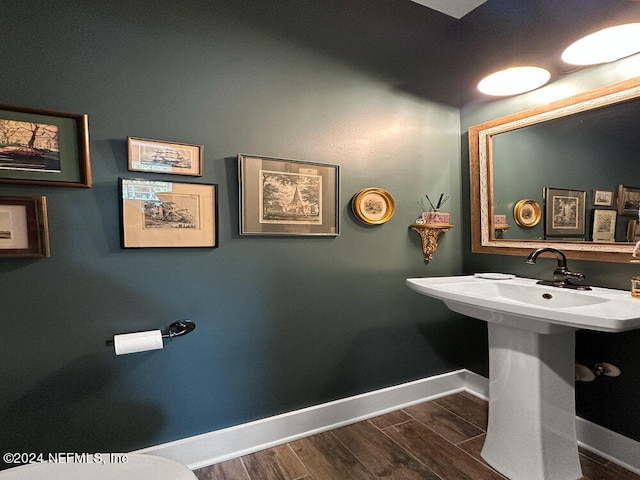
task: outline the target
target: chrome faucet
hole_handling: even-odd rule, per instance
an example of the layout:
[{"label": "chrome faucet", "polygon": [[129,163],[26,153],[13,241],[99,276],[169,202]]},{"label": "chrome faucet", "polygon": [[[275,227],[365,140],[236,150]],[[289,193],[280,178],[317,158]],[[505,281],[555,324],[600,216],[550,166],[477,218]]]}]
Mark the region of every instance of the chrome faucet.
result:
[{"label": "chrome faucet", "polygon": [[585,278],[584,274],[577,272],[568,271],[566,257],[564,253],[554,248],[547,247],[538,249],[530,253],[526,261],[527,264],[535,264],[538,256],[545,252],[553,253],[557,259],[557,267],[553,274],[553,280],[538,280],[538,284],[564,288],[568,288],[582,290],[592,290],[588,285],[577,285],[572,283],[571,279],[574,279],[578,281],[583,281]]}]

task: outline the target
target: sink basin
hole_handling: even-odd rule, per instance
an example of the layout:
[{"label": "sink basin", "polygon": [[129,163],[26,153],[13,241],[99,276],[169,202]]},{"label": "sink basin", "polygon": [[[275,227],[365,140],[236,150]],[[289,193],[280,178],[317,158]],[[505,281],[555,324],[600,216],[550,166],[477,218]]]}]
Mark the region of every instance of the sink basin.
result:
[{"label": "sink basin", "polygon": [[500,279],[483,278],[475,276],[453,276],[449,277],[411,278],[406,280],[407,285],[412,289],[425,295],[440,299],[453,311],[489,322],[497,323],[545,334],[558,333],[572,329],[585,329],[609,332],[618,332],[640,328],[640,300],[631,297],[630,292],[594,287],[589,291],[574,290],[540,285],[533,279],[515,277]]},{"label": "sink basin", "polygon": [[632,298],[629,292],[594,287],[590,292],[539,285],[535,280],[506,275],[488,274],[481,276],[466,276],[411,278],[406,280],[408,287],[422,294],[442,300],[450,310],[488,322],[489,370],[489,422],[481,456],[493,467],[508,478],[520,480],[576,480],[582,477],[576,437],[575,396],[574,388],[575,330],[582,329],[616,332],[640,328],[640,300]]}]

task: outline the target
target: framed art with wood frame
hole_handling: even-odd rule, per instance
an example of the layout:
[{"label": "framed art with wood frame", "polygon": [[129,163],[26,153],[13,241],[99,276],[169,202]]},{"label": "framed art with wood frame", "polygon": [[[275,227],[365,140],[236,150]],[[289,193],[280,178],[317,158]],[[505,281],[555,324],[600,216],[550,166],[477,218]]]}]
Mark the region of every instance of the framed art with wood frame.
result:
[{"label": "framed art with wood frame", "polygon": [[639,215],[640,205],[640,188],[624,186],[625,185],[619,185],[618,190],[618,215],[628,215],[637,217]]},{"label": "framed art with wood frame", "polygon": [[240,190],[240,235],[335,236],[339,234],[339,167],[334,165],[250,155],[238,154],[238,163]]},{"label": "framed art with wood frame", "polygon": [[218,247],[217,211],[217,185],[144,180],[145,179],[120,179],[122,232],[122,248],[173,247]]},{"label": "framed art with wood frame", "polygon": [[128,170],[137,171],[196,176],[202,176],[203,156],[203,145],[198,145],[183,143],[144,139],[133,137],[128,137]]},{"label": "framed art with wood frame", "polygon": [[89,154],[88,119],[86,115],[6,105],[0,105],[0,182],[5,183],[30,184],[73,187],[90,187],[92,182]]},{"label": "framed art with wood frame", "polygon": [[544,188],[545,210],[545,237],[585,237],[586,192],[584,191],[546,187]]},{"label": "framed art with wood frame", "polygon": [[50,250],[47,211],[47,200],[45,196],[33,197],[24,197],[2,196],[0,200],[0,257],[50,257]]}]

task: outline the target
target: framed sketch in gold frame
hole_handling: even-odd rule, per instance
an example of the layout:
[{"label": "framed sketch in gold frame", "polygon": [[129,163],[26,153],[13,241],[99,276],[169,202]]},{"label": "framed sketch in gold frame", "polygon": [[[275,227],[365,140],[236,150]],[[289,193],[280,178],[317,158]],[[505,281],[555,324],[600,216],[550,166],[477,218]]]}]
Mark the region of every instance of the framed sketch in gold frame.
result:
[{"label": "framed sketch in gold frame", "polygon": [[542,213],[539,203],[531,199],[522,199],[515,204],[514,211],[514,219],[519,226],[528,228],[536,226],[541,219]]},{"label": "framed sketch in gold frame", "polygon": [[1,196],[0,201],[0,257],[50,257],[50,251],[47,210],[47,200],[46,196],[30,197]]},{"label": "framed sketch in gold frame", "polygon": [[202,176],[203,156],[203,145],[145,139],[134,137],[128,137],[127,141],[128,147],[128,170],[133,171],[198,176]]},{"label": "framed sketch in gold frame", "polygon": [[5,183],[74,187],[91,187],[92,181],[89,154],[88,115],[8,105],[0,105],[0,178],[0,182]]},{"label": "framed sketch in gold frame", "polygon": [[122,248],[172,247],[218,247],[217,211],[217,185],[145,180],[146,179],[120,179],[122,234]]},{"label": "framed sketch in gold frame", "polygon": [[354,195],[351,204],[352,210],[356,218],[364,223],[372,225],[376,225],[385,223],[391,219],[395,212],[395,203],[392,196],[384,189],[374,187],[370,187],[361,190]]},{"label": "framed sketch in gold frame", "polygon": [[238,167],[240,191],[240,220],[239,231],[241,235],[335,236],[339,234],[339,166],[305,161],[283,159],[253,155],[238,154]]}]

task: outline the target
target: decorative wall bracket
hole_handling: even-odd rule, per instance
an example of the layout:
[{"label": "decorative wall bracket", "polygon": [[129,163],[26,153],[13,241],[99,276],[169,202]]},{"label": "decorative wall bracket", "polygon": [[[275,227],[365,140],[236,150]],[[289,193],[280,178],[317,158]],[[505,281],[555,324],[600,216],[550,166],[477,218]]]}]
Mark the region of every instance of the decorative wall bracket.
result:
[{"label": "decorative wall bracket", "polygon": [[424,255],[425,261],[428,262],[432,261],[432,254],[436,251],[438,244],[438,237],[455,226],[453,225],[444,225],[422,224],[411,224],[409,228],[419,233],[422,241],[422,248]]}]

